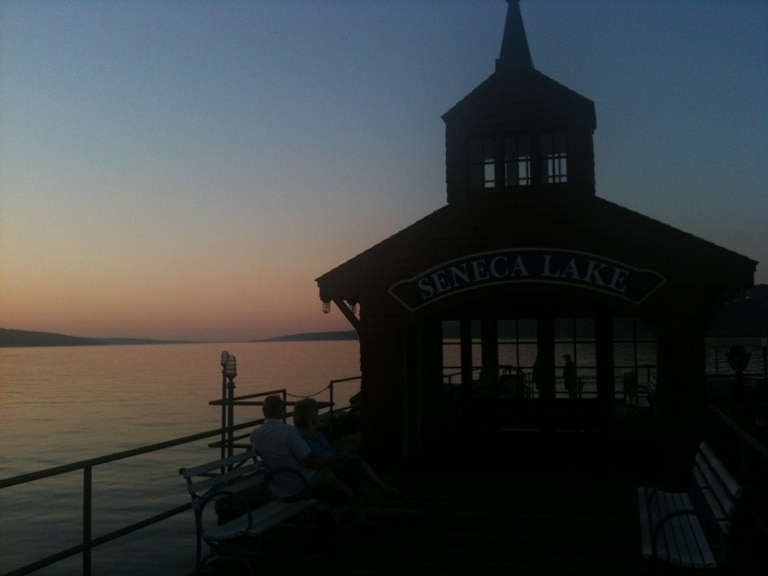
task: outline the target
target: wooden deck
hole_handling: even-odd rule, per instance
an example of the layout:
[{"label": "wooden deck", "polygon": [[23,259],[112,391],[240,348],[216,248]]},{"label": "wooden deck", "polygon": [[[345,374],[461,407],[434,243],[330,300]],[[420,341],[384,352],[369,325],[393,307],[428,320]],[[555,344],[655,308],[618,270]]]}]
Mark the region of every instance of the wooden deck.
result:
[{"label": "wooden deck", "polygon": [[[267,535],[260,546],[247,551],[256,575],[330,574],[355,576],[436,575],[609,575],[614,576],[648,574],[641,564],[636,487],[655,473],[650,458],[652,447],[645,439],[610,438],[588,433],[559,433],[551,434],[514,432],[483,440],[483,450],[473,452],[456,444],[446,443],[457,448],[411,466],[393,480],[407,489],[407,497],[401,500],[383,500],[373,492],[368,499],[368,519],[374,524],[366,529],[338,526],[333,534],[314,535],[308,543],[298,528],[286,526]],[[207,567],[203,574],[211,575],[244,573],[235,563],[224,562]]]}]

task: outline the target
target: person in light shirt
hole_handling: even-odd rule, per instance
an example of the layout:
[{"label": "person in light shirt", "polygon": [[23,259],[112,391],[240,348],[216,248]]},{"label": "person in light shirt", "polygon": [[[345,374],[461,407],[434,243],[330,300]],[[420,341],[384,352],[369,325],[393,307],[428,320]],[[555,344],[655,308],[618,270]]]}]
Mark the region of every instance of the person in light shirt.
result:
[{"label": "person in light shirt", "polygon": [[337,508],[348,507],[359,517],[353,492],[327,468],[333,462],[333,458],[320,458],[313,456],[310,449],[297,428],[283,421],[284,407],[282,399],[276,395],[266,397],[263,404],[264,422],[250,433],[251,445],[258,453],[269,471],[287,469],[291,472],[277,472],[271,477],[270,487],[276,496],[283,499],[317,498]]}]

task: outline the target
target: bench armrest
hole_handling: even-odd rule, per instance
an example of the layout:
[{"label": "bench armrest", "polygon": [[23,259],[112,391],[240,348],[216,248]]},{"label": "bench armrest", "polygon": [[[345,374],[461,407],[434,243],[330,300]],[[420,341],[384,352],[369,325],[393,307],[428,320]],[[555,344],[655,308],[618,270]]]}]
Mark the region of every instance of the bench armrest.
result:
[{"label": "bench armrest", "polygon": [[244,497],[235,491],[230,489],[221,489],[199,498],[195,505],[195,513],[198,531],[201,536],[205,533],[202,521],[204,509],[213,501],[217,500],[222,497],[230,498],[235,500],[242,505],[243,509],[247,516],[248,529],[252,528],[253,524],[253,512],[250,506]]}]

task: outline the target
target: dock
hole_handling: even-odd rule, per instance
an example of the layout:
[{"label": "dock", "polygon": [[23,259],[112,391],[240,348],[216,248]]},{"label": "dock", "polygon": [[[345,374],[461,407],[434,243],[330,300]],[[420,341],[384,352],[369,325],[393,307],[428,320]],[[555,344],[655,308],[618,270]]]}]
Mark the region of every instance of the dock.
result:
[{"label": "dock", "polygon": [[[256,575],[334,574],[338,576],[465,575],[633,575],[663,573],[664,567],[645,570],[641,560],[636,488],[659,474],[660,469],[652,439],[640,436],[613,435],[610,439],[597,433],[512,431],[485,439],[481,449],[471,448],[473,441],[454,438],[446,442],[444,451],[408,465],[387,479],[407,489],[405,498],[387,501],[372,491],[367,500],[368,527],[337,526],[332,534],[319,535],[289,525],[266,534],[259,546],[245,551]],[[207,566],[202,574],[211,576],[245,573],[237,563],[223,561]]]}]

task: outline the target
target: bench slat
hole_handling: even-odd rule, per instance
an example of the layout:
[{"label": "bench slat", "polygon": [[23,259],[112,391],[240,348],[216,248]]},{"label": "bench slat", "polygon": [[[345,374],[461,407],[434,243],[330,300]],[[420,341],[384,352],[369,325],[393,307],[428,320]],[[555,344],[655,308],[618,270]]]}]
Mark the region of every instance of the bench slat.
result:
[{"label": "bench slat", "polygon": [[711,468],[714,470],[720,483],[728,490],[733,498],[739,498],[742,492],[742,488],[739,484],[714,453],[710,446],[706,442],[702,442],[700,446],[700,451],[707,459]]},{"label": "bench slat", "polygon": [[[709,543],[700,518],[689,493],[675,493],[659,491],[650,487],[641,487],[637,489],[642,552],[644,560],[657,559],[692,568],[717,568],[718,564]],[[702,442],[695,458],[692,474],[693,480],[692,489],[701,493],[703,503],[717,520],[722,533],[727,535],[731,518],[742,493],[742,488],[725,468],[708,445]]]},{"label": "bench slat", "polygon": [[664,532],[670,560],[687,567],[714,567],[716,563],[709,547],[702,525],[693,511],[692,505],[689,495],[685,493],[665,494],[665,514],[687,510],[691,512],[674,516],[667,524],[668,528]]},{"label": "bench slat", "polygon": [[711,490],[719,505],[722,510],[721,517],[729,516],[734,501],[740,494],[740,489],[738,488],[734,491],[729,488],[726,480],[722,478],[711,464],[711,462],[705,460],[700,453],[697,457],[697,468],[694,470],[700,472],[700,482],[699,487],[702,489],[707,489]]},{"label": "bench slat", "polygon": [[653,558],[653,552],[651,524],[648,509],[648,502],[650,495],[651,489],[646,487],[637,488],[638,498],[640,525],[641,535],[642,555],[645,560],[649,560]]},{"label": "bench slat", "polygon": [[272,501],[253,510],[253,524],[251,528],[247,528],[247,521],[242,517],[210,529],[205,532],[204,539],[210,543],[219,543],[242,536],[257,537],[299,515],[314,508],[318,504],[316,500],[309,499],[289,503],[281,501]]},{"label": "bench slat", "polygon": [[251,450],[227,458],[208,462],[194,467],[187,468],[183,468],[179,471],[185,478],[189,478],[202,475],[231,465],[235,465],[256,457],[257,453]]},{"label": "bench slat", "polygon": [[712,486],[701,470],[698,469],[693,471],[697,485],[714,519],[719,524],[721,532],[729,533],[730,517],[736,503],[727,497],[724,502],[720,499],[725,497],[721,490],[720,492],[714,490]]},{"label": "bench slat", "polygon": [[224,487],[235,482],[240,482],[246,479],[253,478],[264,477],[262,465],[250,464],[241,468],[213,476],[207,477],[197,480],[192,478],[188,479],[188,491],[192,496],[200,495],[211,488],[218,487]]}]

